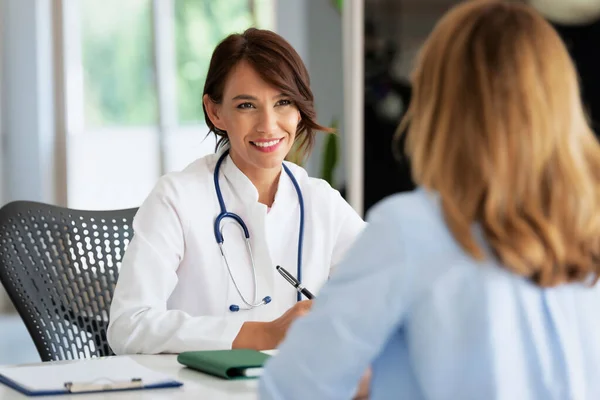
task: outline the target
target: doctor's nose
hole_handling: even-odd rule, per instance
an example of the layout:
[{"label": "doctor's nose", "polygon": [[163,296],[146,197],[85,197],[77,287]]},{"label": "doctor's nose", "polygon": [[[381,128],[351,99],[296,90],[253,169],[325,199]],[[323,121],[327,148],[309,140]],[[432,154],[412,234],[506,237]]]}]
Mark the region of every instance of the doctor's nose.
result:
[{"label": "doctor's nose", "polygon": [[278,125],[278,120],[276,112],[271,108],[266,108],[261,111],[258,117],[258,121],[256,123],[256,128],[258,132],[269,133],[273,133],[277,131]]}]

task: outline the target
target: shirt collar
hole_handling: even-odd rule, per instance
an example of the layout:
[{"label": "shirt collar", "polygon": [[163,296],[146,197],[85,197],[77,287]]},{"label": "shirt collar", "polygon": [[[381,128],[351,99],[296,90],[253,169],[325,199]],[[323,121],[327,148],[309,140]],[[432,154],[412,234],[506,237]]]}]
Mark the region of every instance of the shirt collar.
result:
[{"label": "shirt collar", "polygon": [[[223,175],[234,192],[238,197],[246,201],[250,200],[254,203],[258,203],[258,192],[257,190],[249,178],[239,169],[231,159],[229,154],[223,161],[221,168]],[[290,195],[290,191],[295,198],[296,193],[288,175],[282,168],[274,201],[273,208],[277,202],[286,201]]]},{"label": "shirt collar", "polygon": [[255,202],[258,201],[258,192],[250,180],[235,164],[231,159],[230,155],[227,155],[221,166],[221,170],[229,185],[238,197],[242,199],[250,199]]}]

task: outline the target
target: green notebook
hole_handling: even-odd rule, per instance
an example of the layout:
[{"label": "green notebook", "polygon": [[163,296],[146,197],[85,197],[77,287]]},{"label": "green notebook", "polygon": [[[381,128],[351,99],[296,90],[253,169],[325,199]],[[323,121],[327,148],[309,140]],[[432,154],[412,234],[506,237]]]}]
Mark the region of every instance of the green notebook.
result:
[{"label": "green notebook", "polygon": [[193,351],[183,352],[179,354],[177,359],[179,363],[196,370],[226,379],[249,379],[258,377],[261,374],[263,365],[270,356],[259,351],[248,349],[233,349],[231,350]]}]

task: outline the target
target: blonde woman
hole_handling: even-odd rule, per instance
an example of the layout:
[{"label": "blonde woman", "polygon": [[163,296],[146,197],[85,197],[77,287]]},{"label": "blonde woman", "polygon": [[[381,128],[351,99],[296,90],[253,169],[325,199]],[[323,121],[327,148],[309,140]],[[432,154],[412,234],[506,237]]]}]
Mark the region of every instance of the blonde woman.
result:
[{"label": "blonde woman", "polygon": [[534,10],[522,4],[493,1],[468,1],[451,10],[439,23],[424,46],[413,77],[414,92],[406,123],[410,121],[407,148],[420,189],[413,193],[394,196],[377,205],[369,215],[370,224],[320,294],[309,314],[294,323],[278,353],[267,365],[260,385],[262,398],[305,399],[349,399],[366,368],[372,364],[371,399],[600,399],[600,290],[596,283],[600,269],[600,148],[588,126],[581,102],[576,72],[565,47],[551,26]]}]

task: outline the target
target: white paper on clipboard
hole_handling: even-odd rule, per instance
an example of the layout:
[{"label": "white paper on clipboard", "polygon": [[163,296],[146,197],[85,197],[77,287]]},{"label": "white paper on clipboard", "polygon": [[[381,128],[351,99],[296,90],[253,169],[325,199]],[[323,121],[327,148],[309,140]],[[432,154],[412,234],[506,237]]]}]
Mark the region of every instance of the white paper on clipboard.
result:
[{"label": "white paper on clipboard", "polygon": [[0,374],[30,392],[52,392],[66,390],[65,383],[71,383],[76,387],[95,387],[104,386],[107,390],[127,387],[128,383],[141,381],[142,387],[167,385],[174,382],[171,376],[148,369],[128,357],[109,357],[96,359],[82,360],[70,363],[48,363],[44,365],[5,367],[0,367]]}]

